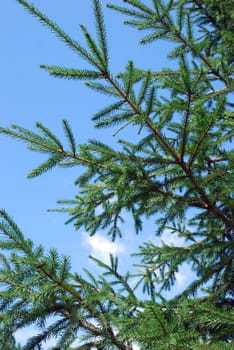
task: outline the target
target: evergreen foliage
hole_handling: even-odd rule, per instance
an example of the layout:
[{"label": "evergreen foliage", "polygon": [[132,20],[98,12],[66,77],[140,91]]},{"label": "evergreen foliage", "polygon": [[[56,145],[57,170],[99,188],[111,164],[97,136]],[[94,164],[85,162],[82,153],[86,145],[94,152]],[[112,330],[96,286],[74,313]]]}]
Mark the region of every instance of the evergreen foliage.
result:
[{"label": "evergreen foliage", "polygon": [[[111,104],[104,107],[92,117],[96,128],[113,128],[115,136],[128,125],[137,132],[136,142],[132,143],[125,139],[119,139],[116,149],[96,140],[78,146],[68,121],[62,120],[67,146],[55,134],[40,122],[36,124],[37,132],[15,125],[0,128],[1,133],[25,142],[30,150],[46,154],[48,158],[29,173],[28,177],[36,177],[56,167],[84,166],[86,171],[75,181],[79,191],[73,200],[59,200],[61,206],[56,210],[69,213],[69,221],[78,229],[82,227],[93,236],[100,229],[104,229],[113,240],[122,235],[123,209],[131,213],[137,233],[144,230],[144,218],[155,218],[155,232],[160,236],[166,229],[184,239],[185,245],[179,246],[164,244],[160,247],[151,242],[144,242],[136,254],[141,260],[137,283],[133,286],[136,276],[129,273],[121,275],[118,269],[118,259],[111,255],[109,265],[92,257],[102,271],[98,277],[85,270],[87,279],[71,271],[69,257],[60,256],[55,249],[45,252],[42,246],[35,246],[31,240],[27,239],[5,211],[1,210],[1,268],[0,272],[1,296],[0,336],[7,349],[12,350],[12,337],[17,330],[33,324],[38,326],[38,335],[29,339],[24,350],[39,349],[42,342],[55,336],[58,349],[67,349],[78,336],[81,342],[75,350],[108,349],[134,350],[137,345],[139,349],[220,350],[233,348],[234,321],[233,306],[234,289],[233,268],[234,246],[233,242],[234,226],[234,153],[230,143],[233,137],[234,115],[231,94],[234,89],[233,75],[234,53],[234,4],[232,0],[215,1],[209,0],[154,0],[150,1],[124,0],[122,6],[111,3],[108,7],[129,17],[124,23],[148,34],[142,36],[141,44],[154,44],[158,40],[170,40],[174,45],[168,57],[175,61],[175,69],[164,69],[158,72],[137,68],[131,60],[127,63],[125,71],[113,76],[110,71],[106,30],[100,0],[92,0],[96,30],[96,37],[82,24],[81,29],[86,41],[86,48],[82,46],[36,8],[24,0],[16,0],[52,31],[91,66],[90,70],[46,65],[40,66],[54,77],[83,80],[85,85],[112,98]],[[178,295],[169,300],[164,300],[163,291],[170,290],[176,281],[176,274],[184,263],[188,263],[196,274],[196,279]],[[138,298],[140,286],[146,297]],[[47,322],[52,315],[52,324]]]}]

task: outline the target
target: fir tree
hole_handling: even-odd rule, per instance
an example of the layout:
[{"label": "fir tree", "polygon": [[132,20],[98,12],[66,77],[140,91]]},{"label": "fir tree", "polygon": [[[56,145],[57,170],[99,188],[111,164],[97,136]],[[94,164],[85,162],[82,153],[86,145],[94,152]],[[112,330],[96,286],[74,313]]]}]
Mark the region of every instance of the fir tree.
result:
[{"label": "fir tree", "polygon": [[[66,145],[47,127],[37,121],[35,132],[16,125],[0,129],[1,133],[25,142],[30,150],[43,153],[49,157],[27,176],[36,177],[57,166],[68,167],[82,165],[86,169],[76,182],[79,191],[73,200],[58,202],[63,205],[57,210],[68,213],[70,222],[78,229],[82,227],[93,236],[100,229],[104,229],[113,240],[122,235],[123,209],[131,213],[137,233],[144,230],[144,218],[156,218],[155,233],[160,236],[166,229],[184,238],[185,243],[182,247],[164,244],[161,248],[150,242],[143,243],[136,255],[140,257],[141,272],[134,288],[131,281],[137,277],[128,273],[121,275],[118,269],[118,259],[111,255],[109,265],[92,257],[102,270],[97,277],[85,269],[87,278],[71,271],[69,257],[60,256],[55,249],[45,252],[42,246],[35,246],[31,240],[26,238],[16,224],[5,211],[1,210],[1,260],[0,281],[1,285],[0,328],[1,343],[11,348],[9,341],[17,330],[32,324],[38,325],[39,334],[29,339],[24,349],[35,349],[52,336],[57,338],[57,349],[66,349],[79,337],[81,344],[75,350],[102,349],[134,350],[134,345],[141,349],[214,350],[233,348],[234,317],[233,313],[234,201],[233,151],[228,143],[233,137],[234,116],[231,95],[233,91],[234,26],[233,1],[191,0],[154,0],[150,1],[124,0],[123,5],[107,4],[110,9],[117,11],[128,17],[125,23],[143,32],[141,43],[156,45],[157,40],[169,40],[175,44],[168,57],[175,61],[175,69],[163,69],[158,72],[137,68],[131,60],[124,71],[115,76],[110,71],[106,29],[100,0],[92,0],[96,32],[96,37],[82,24],[81,29],[86,40],[86,47],[82,46],[36,8],[24,0],[16,0],[27,10],[35,16],[90,65],[90,69],[77,69],[46,65],[40,66],[54,77],[83,80],[86,86],[113,99],[111,104],[102,108],[92,118],[96,128],[114,128],[115,135],[128,125],[137,130],[138,138],[135,144],[120,138],[115,149],[95,139],[78,146],[68,121],[62,120]],[[189,263],[197,278],[178,295],[169,300],[164,299],[163,292],[170,289],[176,281],[176,275],[183,263]],[[139,298],[138,290],[141,286],[146,298]],[[47,320],[51,315],[55,321],[48,325]],[[103,208],[97,214],[96,207]]]}]

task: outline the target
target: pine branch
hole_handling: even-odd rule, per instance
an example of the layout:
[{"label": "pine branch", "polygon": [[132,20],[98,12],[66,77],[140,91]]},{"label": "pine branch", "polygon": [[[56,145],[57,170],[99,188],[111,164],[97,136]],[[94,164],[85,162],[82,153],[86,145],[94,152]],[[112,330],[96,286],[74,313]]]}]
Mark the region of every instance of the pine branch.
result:
[{"label": "pine branch", "polygon": [[17,0],[20,4],[24,6],[27,11],[28,11],[37,18],[45,25],[49,27],[58,37],[60,39],[65,42],[68,46],[77,52],[83,59],[87,61],[92,65],[98,68],[102,71],[103,67],[98,61],[88,53],[85,49],[80,46],[78,42],[75,41],[59,27],[56,23],[52,22],[49,18],[42,13],[35,7],[24,0]]},{"label": "pine branch", "polygon": [[189,90],[188,95],[188,99],[186,108],[185,113],[185,117],[183,125],[183,132],[182,139],[181,152],[180,157],[182,161],[184,161],[185,149],[187,142],[188,132],[187,128],[188,128],[189,119],[190,115],[191,101],[191,94]]},{"label": "pine branch", "polygon": [[[129,273],[119,274],[118,259],[110,255],[110,264],[92,258],[104,271],[97,278],[86,269],[87,279],[71,272],[70,259],[59,255],[54,248],[45,253],[41,246],[36,247],[22,233],[5,211],[1,211],[0,270],[0,338],[6,349],[13,348],[13,333],[29,324],[37,325],[41,332],[27,342],[28,349],[38,346],[51,337],[57,337],[57,347],[67,348],[77,336],[81,343],[77,349],[106,348],[132,350],[135,344],[142,349],[218,349],[231,348],[226,342],[233,340],[232,290],[233,232],[233,152],[227,142],[233,139],[233,126],[230,94],[233,90],[232,77],[233,51],[231,6],[228,1],[215,3],[196,1],[152,0],[151,6],[142,0],[125,0],[127,7],[109,4],[108,7],[131,17],[125,23],[142,31],[147,29],[148,33],[141,41],[144,45],[160,39],[172,41],[174,47],[168,57],[174,59],[175,69],[163,69],[157,72],[136,68],[133,61],[129,61],[124,71],[114,76],[110,73],[106,30],[100,0],[92,0],[97,40],[85,25],[81,26],[88,48],[83,47],[26,0],[17,0],[28,11],[36,17],[88,63],[92,65],[93,69],[76,69],[50,65],[40,65],[55,77],[83,80],[88,87],[113,99],[112,103],[96,113],[93,118],[96,127],[118,127],[113,133],[114,137],[128,125],[138,132],[135,140],[119,140],[117,150],[103,142],[91,140],[86,144],[77,146],[72,128],[65,119],[62,124],[68,147],[49,129],[38,122],[36,132],[14,125],[9,128],[0,128],[0,132],[13,138],[25,142],[29,149],[46,154],[49,158],[30,173],[29,177],[37,176],[57,166],[64,167],[81,165],[86,168],[76,181],[79,191],[74,200],[61,200],[62,208],[56,211],[66,212],[77,229],[82,227],[92,235],[102,229],[114,239],[122,235],[124,219],[123,209],[132,215],[136,233],[142,231],[145,218],[156,219],[156,234],[160,236],[165,231],[184,239],[180,247],[163,243],[159,247],[150,241],[140,246],[140,272],[134,275]],[[174,285],[178,271],[183,263],[189,263],[196,276],[187,287],[180,290],[178,295],[166,301],[163,293]],[[147,300],[136,290],[141,284]],[[134,288],[129,281],[132,277],[137,278]],[[196,298],[196,293],[204,292],[204,296]],[[48,324],[47,320],[51,317],[57,319]]]},{"label": "pine branch", "polygon": [[84,25],[80,25],[82,31],[84,35],[88,46],[96,62],[98,62],[97,67],[101,67],[100,71],[105,72],[107,68],[106,65],[105,59],[101,51],[94,40],[91,35],[87,29]]},{"label": "pine branch", "polygon": [[99,0],[93,0],[94,16],[95,14],[96,30],[100,47],[104,57],[104,63],[105,69],[107,72],[108,68],[108,49],[107,45],[106,32],[102,10]]},{"label": "pine branch", "polygon": [[61,78],[68,79],[93,80],[100,79],[104,78],[103,77],[103,74],[99,72],[87,70],[80,70],[71,68],[67,68],[55,66],[44,65],[40,65],[41,68],[46,69],[49,73],[50,75]]},{"label": "pine branch", "polygon": [[135,7],[140,10],[144,13],[151,15],[153,15],[154,14],[152,10],[142,2],[138,0],[125,0],[123,1]]},{"label": "pine branch", "polygon": [[[27,255],[21,261],[30,266],[28,274],[32,273],[32,266],[33,266],[34,276],[36,272],[43,278],[47,278],[52,284],[50,287],[52,295],[57,290],[61,290],[64,297],[67,293],[67,303],[73,299],[77,303],[90,313],[93,317],[97,317],[102,324],[102,313],[90,306],[90,303],[85,301],[85,298],[81,295],[82,291],[82,286],[80,293],[77,289],[77,286],[72,287],[70,282],[71,276],[69,272],[65,280],[64,277],[64,269],[70,268],[69,265],[61,267],[57,253],[55,250],[51,250],[49,257],[41,255],[39,260],[37,250],[36,248],[33,252],[30,241],[24,239],[23,235],[14,222],[4,211],[1,211],[1,216],[3,219],[0,229],[7,239],[15,243],[15,249],[23,252]],[[61,310],[58,303],[55,309],[51,304],[50,307],[50,312],[58,311],[65,315],[65,319],[61,319],[39,335],[33,338],[32,337],[26,347],[31,348],[32,344],[39,344],[51,334],[58,326],[71,317],[70,313],[66,311],[66,307],[61,305]],[[98,327],[88,322],[84,319],[79,318],[78,322],[78,326],[89,331],[97,336],[103,336],[106,330],[110,333],[111,340],[119,349],[126,350],[130,350],[130,348],[120,341],[118,339],[110,328],[104,329]],[[16,278],[16,283],[13,283],[14,288],[14,292],[18,293],[18,290],[22,295],[22,290],[19,289],[20,286]],[[40,290],[39,290],[33,286],[32,292],[34,295],[34,290],[40,294]],[[27,287],[31,287],[35,282],[35,277]],[[20,261],[18,256],[17,260],[9,260],[12,262],[16,261],[16,265]],[[27,279],[27,274],[24,269],[24,275],[21,277]],[[83,288],[87,287],[87,283],[83,280]],[[61,271],[58,275],[56,270],[57,266]],[[40,286],[41,277],[37,282]],[[13,277],[12,272],[9,281]],[[50,294],[48,294],[46,298],[50,298]],[[39,315],[35,314],[35,320]],[[67,264],[66,258],[63,263]],[[27,297],[24,302],[28,303]],[[4,283],[9,283],[6,279]],[[24,290],[26,286],[22,285]],[[48,307],[46,312],[49,312]],[[20,324],[17,325],[20,329]]]},{"label": "pine branch", "polygon": [[72,152],[75,156],[76,153],[76,144],[74,136],[71,128],[68,122],[69,121],[63,120],[63,124],[64,130],[66,134],[68,140],[70,144]]}]

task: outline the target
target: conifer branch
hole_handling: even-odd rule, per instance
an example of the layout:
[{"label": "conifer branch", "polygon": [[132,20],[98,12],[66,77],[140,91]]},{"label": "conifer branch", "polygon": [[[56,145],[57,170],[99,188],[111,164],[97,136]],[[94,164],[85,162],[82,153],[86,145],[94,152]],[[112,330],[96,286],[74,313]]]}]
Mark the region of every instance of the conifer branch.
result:
[{"label": "conifer branch", "polygon": [[183,129],[182,142],[181,147],[181,151],[180,158],[182,162],[184,161],[185,147],[186,147],[188,131],[187,128],[188,128],[188,124],[190,115],[191,95],[191,93],[192,92],[188,91],[188,98],[185,112],[185,116]]},{"label": "conifer branch", "polygon": [[[190,170],[186,166],[180,162],[179,155],[176,154],[174,150],[165,139],[158,130],[154,128],[148,118],[149,117],[144,117],[146,124],[154,133],[162,144],[178,163],[186,173],[200,193],[205,200],[207,204],[207,208],[212,211],[219,215],[229,226],[234,227],[234,223],[227,216],[222,213],[212,204],[207,196],[195,180],[194,180]],[[117,83],[113,79],[108,73],[105,78],[108,79],[112,86],[113,86],[120,96],[122,96],[127,103],[132,107],[137,114],[141,115],[143,113],[138,110],[138,106],[133,103],[125,93],[123,93],[121,89]],[[28,9],[32,11],[38,16],[42,19],[43,15],[39,11],[35,11],[34,7],[31,8],[24,0],[18,0],[24,4]],[[183,41],[187,46],[187,41],[181,35],[177,33],[177,35],[181,41]],[[162,18],[162,24],[169,29],[167,23]],[[142,5],[134,2],[135,6],[140,6],[142,11]],[[47,24],[52,26],[50,21],[46,17]],[[205,60],[205,63],[211,68],[211,66],[208,61]],[[91,46],[91,40],[89,35],[88,38]],[[63,32],[56,29],[61,35]],[[204,59],[201,54],[199,54],[201,59]],[[143,5],[144,11],[148,11]],[[188,47],[192,50],[194,48]],[[63,35],[64,39],[66,37]]]},{"label": "conifer branch", "polygon": [[[159,39],[173,41],[175,48],[167,55],[174,60],[176,69],[162,69],[157,72],[137,68],[132,60],[128,62],[123,72],[113,76],[109,70],[109,56],[104,19],[100,0],[90,0],[93,8],[96,36],[81,24],[87,48],[83,47],[26,0],[16,0],[28,11],[36,17],[88,63],[94,69],[76,69],[50,65],[40,65],[53,76],[66,79],[83,80],[88,87],[115,100],[92,116],[96,128],[117,127],[111,135],[115,135],[129,125],[137,132],[137,140],[130,142],[128,138],[119,140],[117,150],[103,142],[91,140],[85,144],[77,145],[72,128],[66,119],[62,121],[67,147],[53,132],[38,121],[36,133],[17,125],[7,128],[0,127],[0,133],[25,142],[30,150],[43,153],[49,158],[29,173],[28,177],[38,176],[56,166],[64,167],[80,165],[85,168],[75,183],[80,190],[74,199],[57,201],[64,206],[56,210],[70,214],[68,222],[73,222],[76,229],[84,228],[91,236],[102,230],[114,240],[123,233],[124,209],[132,216],[136,234],[143,230],[145,217],[155,221],[156,235],[163,238],[162,244],[157,246],[152,240],[142,244],[135,256],[141,259],[135,266],[140,272],[120,273],[117,257],[110,255],[110,264],[92,257],[102,271],[97,277],[84,268],[87,277],[71,272],[70,258],[59,255],[55,248],[45,253],[42,246],[35,246],[31,240],[27,239],[5,211],[0,211],[0,250],[0,338],[5,350],[15,350],[14,332],[32,324],[39,326],[39,333],[28,340],[25,349],[39,347],[51,337],[57,338],[57,347],[66,349],[76,337],[81,342],[76,350],[87,350],[93,347],[109,349],[133,350],[135,344],[141,349],[168,349],[172,347],[181,350],[229,350],[233,341],[233,278],[232,274],[233,248],[233,151],[227,143],[233,136],[233,105],[229,97],[233,89],[232,78],[233,50],[231,5],[229,1],[219,2],[152,0],[151,6],[142,0],[125,0],[126,7],[108,3],[108,7],[130,17],[126,24],[149,33],[140,42],[146,44]],[[189,264],[195,275],[175,297],[173,288],[183,264]],[[165,232],[175,237],[175,245],[171,244],[161,235]],[[162,293],[171,290],[170,300]],[[137,290],[141,287],[146,299]],[[196,293],[202,293],[203,289],[205,294],[197,298]],[[185,240],[180,244],[176,242],[177,238]]]},{"label": "conifer branch", "polygon": [[104,65],[106,72],[108,69],[108,59],[109,59],[108,55],[108,51],[106,35],[106,31],[105,26],[104,19],[101,6],[99,0],[93,0],[93,5],[95,17],[96,25],[96,30],[100,47],[104,57]]},{"label": "conifer branch", "polygon": [[[163,5],[161,1],[157,1],[155,4],[156,17],[155,12],[148,8],[142,7],[142,3],[134,0],[129,0],[125,2],[142,11],[142,13],[148,13],[150,19],[149,23],[141,21],[140,22],[128,21],[124,22],[127,24],[132,24],[140,29],[157,29],[151,34],[145,38],[140,41],[143,44],[148,43],[160,38],[167,37],[171,40],[177,42],[181,42],[184,46],[204,63],[208,67],[211,74],[212,74],[225,84],[225,86],[229,86],[229,81],[224,77],[220,73],[217,69],[215,69],[207,57],[202,53],[200,49],[195,46],[192,41],[187,39],[177,28],[172,19],[170,15],[170,11],[174,4],[173,1],[169,2],[167,6]],[[110,5],[109,7],[121,12],[132,15],[126,11],[122,8],[118,8],[117,6]],[[160,22],[160,26],[155,24],[156,19]],[[213,24],[213,20],[211,23]]]},{"label": "conifer branch", "polygon": [[76,51],[82,58],[86,60],[92,65],[98,68],[102,71],[103,67],[100,63],[96,60],[83,48],[66,33],[55,23],[53,22],[46,16],[42,13],[35,7],[24,0],[15,0],[17,1],[26,8],[27,12],[28,11],[33,15],[40,19],[41,22],[46,25],[61,39],[70,47]]},{"label": "conifer branch", "polygon": [[45,65],[41,64],[40,67],[47,70],[48,71],[50,75],[61,78],[68,79],[73,79],[88,80],[101,79],[103,78],[103,74],[99,72],[87,70],[80,70],[71,68],[67,68],[55,66]]},{"label": "conifer branch", "polygon": [[216,17],[214,17],[208,12],[207,8],[203,6],[202,2],[199,0],[192,0],[192,2],[196,5],[199,10],[201,10],[201,12],[203,12],[208,19],[211,24],[212,22],[212,25],[216,27],[219,31],[222,29],[218,23],[217,22],[215,18]]},{"label": "conifer branch", "polygon": [[[234,228],[234,222],[227,216],[220,211],[211,201],[207,195],[198,183],[194,177],[191,171],[183,161],[181,161],[180,157],[170,145],[167,141],[162,135],[157,128],[154,127],[150,120],[148,116],[145,116],[144,119],[145,123],[155,135],[156,137],[165,148],[172,156],[176,162],[182,169],[194,185],[198,192],[201,196],[206,204],[206,209],[212,212],[220,217],[229,227]],[[116,90],[120,96],[122,96],[124,99],[133,109],[138,115],[142,115],[143,112],[138,109],[138,108],[121,89],[119,85],[113,80],[113,78],[108,75],[106,77]]]}]

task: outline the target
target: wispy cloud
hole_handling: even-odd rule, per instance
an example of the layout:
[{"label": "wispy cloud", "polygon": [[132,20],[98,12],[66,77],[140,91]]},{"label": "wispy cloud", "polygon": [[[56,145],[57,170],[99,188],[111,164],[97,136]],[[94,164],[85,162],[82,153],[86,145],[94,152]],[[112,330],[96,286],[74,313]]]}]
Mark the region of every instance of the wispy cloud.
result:
[{"label": "wispy cloud", "polygon": [[[39,332],[36,328],[32,327],[27,327],[27,328],[20,330],[15,333],[15,338],[17,343],[20,343],[21,345],[25,345],[28,339],[38,334]],[[56,340],[54,339],[50,339],[45,343],[44,344],[43,349],[46,350],[56,345]]]},{"label": "wispy cloud", "polygon": [[95,257],[105,262],[106,264],[109,260],[109,255],[111,254],[116,255],[122,253],[124,253],[125,249],[125,247],[122,243],[114,242],[113,242],[104,236],[99,233],[97,233],[93,236],[89,236],[85,231],[82,235],[83,241],[83,246],[89,247],[91,249],[90,254]]},{"label": "wispy cloud", "polygon": [[175,233],[171,233],[173,232],[170,230],[165,230],[160,238],[161,242],[163,241],[164,243],[168,245],[179,246],[183,246],[184,244],[184,239],[181,237],[177,237],[179,236]]},{"label": "wispy cloud", "polygon": [[186,286],[187,288],[188,284],[192,282],[192,281],[195,277],[195,275],[191,268],[188,264],[184,263],[181,267],[179,271],[175,274],[176,278],[176,283],[175,287],[177,288],[177,291],[182,291]]}]

